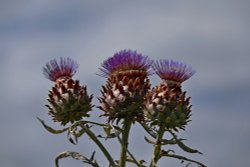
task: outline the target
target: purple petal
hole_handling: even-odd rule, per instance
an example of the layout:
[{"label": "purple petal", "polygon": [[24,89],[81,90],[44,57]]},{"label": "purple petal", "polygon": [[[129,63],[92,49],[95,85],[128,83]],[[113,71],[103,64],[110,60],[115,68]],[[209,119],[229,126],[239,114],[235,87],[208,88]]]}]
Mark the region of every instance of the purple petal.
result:
[{"label": "purple petal", "polygon": [[154,63],[153,68],[155,72],[161,79],[174,81],[178,82],[182,82],[190,78],[195,72],[192,68],[191,66],[187,66],[186,64],[171,60],[159,60]]},{"label": "purple petal", "polygon": [[78,65],[76,61],[72,60],[72,59],[67,57],[67,58],[60,57],[60,61],[58,61],[55,59],[54,59],[47,63],[45,67],[43,67],[43,73],[45,77],[52,81],[56,81],[58,78],[63,77],[69,77],[71,78],[76,72],[79,65]]},{"label": "purple petal", "polygon": [[106,77],[113,73],[118,71],[133,70],[141,70],[147,72],[149,72],[149,70],[153,62],[154,61],[150,60],[147,56],[142,56],[142,54],[135,52],[137,51],[127,50],[123,50],[119,52],[114,54],[114,56],[109,58],[102,63],[101,68],[99,68],[100,72],[98,75]]}]

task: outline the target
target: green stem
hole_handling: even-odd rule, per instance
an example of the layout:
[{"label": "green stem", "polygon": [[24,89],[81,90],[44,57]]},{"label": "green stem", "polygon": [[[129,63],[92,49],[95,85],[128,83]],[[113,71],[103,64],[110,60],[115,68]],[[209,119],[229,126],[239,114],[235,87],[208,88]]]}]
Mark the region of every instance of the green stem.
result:
[{"label": "green stem", "polygon": [[130,130],[132,122],[127,118],[125,118],[123,123],[122,138],[121,145],[120,158],[119,163],[119,167],[124,167],[126,166],[127,152],[128,143],[129,135]]},{"label": "green stem", "polygon": [[115,167],[116,165],[113,159],[109,153],[106,149],[102,144],[91,130],[85,126],[81,126],[92,140],[94,141],[103,153],[109,162],[112,167]]},{"label": "green stem", "polygon": [[[127,147],[127,152],[131,158],[132,161],[131,162],[135,164],[139,167],[142,165],[137,161],[133,155],[128,149]],[[115,134],[120,144],[122,144],[122,141],[120,137],[119,138],[119,134],[118,134],[116,129],[115,128],[112,124],[110,124],[111,128],[115,131]]]},{"label": "green stem", "polygon": [[165,129],[165,127],[161,125],[160,124],[159,130],[157,134],[156,144],[154,146],[153,157],[150,164],[150,167],[156,167],[156,165],[158,161],[161,157],[161,146],[162,146],[161,142],[164,135]]}]

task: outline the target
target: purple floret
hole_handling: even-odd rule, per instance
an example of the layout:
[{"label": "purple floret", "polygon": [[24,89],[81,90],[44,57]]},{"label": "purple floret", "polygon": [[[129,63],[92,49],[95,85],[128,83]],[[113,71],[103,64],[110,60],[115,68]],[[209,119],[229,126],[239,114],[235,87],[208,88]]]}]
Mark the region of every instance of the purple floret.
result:
[{"label": "purple floret", "polygon": [[55,59],[54,59],[47,63],[45,67],[43,67],[43,73],[45,77],[52,81],[56,81],[58,78],[63,77],[69,77],[71,78],[76,72],[79,65],[78,65],[76,61],[72,60],[72,59],[67,57],[67,58],[60,57],[60,61],[58,61]]},{"label": "purple floret", "polygon": [[148,58],[147,56],[143,56],[135,51],[129,50],[123,50],[119,52],[114,54],[114,56],[109,58],[102,63],[101,68],[99,68],[100,72],[100,76],[106,77],[115,72],[121,71],[132,70],[139,70],[147,72],[149,72],[149,70],[153,62],[153,61]]},{"label": "purple floret", "polygon": [[171,60],[159,60],[154,63],[153,68],[155,72],[161,79],[166,80],[174,81],[178,82],[182,82],[190,78],[195,72],[192,68],[191,66],[186,65],[186,64]]}]

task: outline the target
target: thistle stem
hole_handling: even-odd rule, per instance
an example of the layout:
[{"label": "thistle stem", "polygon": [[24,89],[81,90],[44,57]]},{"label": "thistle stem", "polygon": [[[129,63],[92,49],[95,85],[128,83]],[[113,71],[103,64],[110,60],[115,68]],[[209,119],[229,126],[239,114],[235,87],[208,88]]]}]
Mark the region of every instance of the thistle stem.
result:
[{"label": "thistle stem", "polygon": [[[133,161],[133,163],[134,163],[139,167],[141,166],[138,161],[137,161],[133,155],[128,149],[127,147],[127,152]],[[122,141],[118,133],[117,132],[117,131],[111,123],[110,125],[115,132],[116,136],[117,137],[120,144],[122,144]]]},{"label": "thistle stem", "polygon": [[85,126],[81,126],[92,140],[94,141],[103,153],[105,157],[106,157],[109,162],[111,167],[116,167],[116,165],[113,159],[109,153],[103,145],[98,139],[95,135],[90,129]]},{"label": "thistle stem", "polygon": [[122,134],[121,149],[120,154],[119,167],[124,167],[126,166],[127,152],[128,143],[129,135],[130,130],[132,122],[127,118],[125,118],[123,124]]},{"label": "thistle stem", "polygon": [[161,157],[161,146],[162,146],[161,142],[164,135],[165,129],[165,127],[161,125],[160,125],[157,135],[156,144],[154,146],[153,157],[150,164],[150,167],[156,167],[156,165],[158,161]]}]

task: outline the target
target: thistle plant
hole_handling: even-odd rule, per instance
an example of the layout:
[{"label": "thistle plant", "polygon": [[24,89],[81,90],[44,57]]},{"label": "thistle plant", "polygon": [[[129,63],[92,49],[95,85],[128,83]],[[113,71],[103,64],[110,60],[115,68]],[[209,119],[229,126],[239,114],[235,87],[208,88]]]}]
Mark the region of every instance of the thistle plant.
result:
[{"label": "thistle plant", "polygon": [[73,123],[74,122],[82,119],[82,117],[87,117],[89,116],[88,112],[94,107],[91,105],[92,95],[90,97],[87,93],[86,86],[80,86],[79,81],[77,80],[73,80],[72,77],[78,68],[78,64],[70,58],[61,58],[59,63],[55,60],[51,60],[44,68],[44,73],[47,78],[56,83],[49,92],[49,105],[45,105],[49,108],[49,113],[53,118],[54,122],[59,122],[63,125],[65,125],[69,122]]},{"label": "thistle plant", "polygon": [[[53,120],[61,124],[62,129],[57,130],[47,125],[44,121],[39,118],[38,119],[49,132],[56,134],[67,132],[68,140],[73,144],[77,144],[80,137],[85,133],[95,143],[106,158],[109,167],[126,167],[128,163],[138,167],[156,167],[160,159],[164,157],[169,157],[178,159],[187,166],[192,163],[205,167],[202,163],[177,154],[172,150],[164,148],[170,145],[174,145],[180,148],[187,153],[195,153],[202,154],[197,150],[191,148],[185,144],[182,139],[177,137],[178,132],[185,129],[188,124],[191,120],[191,110],[190,97],[188,97],[186,91],[182,91],[182,83],[191,77],[195,72],[191,67],[183,63],[171,60],[158,60],[154,61],[147,56],[132,50],[121,50],[105,60],[101,65],[98,75],[105,78],[106,82],[101,88],[101,97],[98,97],[99,102],[95,108],[92,102],[93,95],[88,94],[86,85],[81,85],[79,80],[72,79],[78,68],[77,62],[69,58],[54,59],[47,63],[43,70],[45,77],[54,82],[54,86],[49,90],[47,107],[49,116],[50,114]],[[147,136],[137,136],[138,139],[144,139],[148,144],[152,145],[152,158],[149,160],[138,160],[129,149],[129,145],[130,131],[135,123],[141,125]],[[92,154],[88,156],[72,151],[65,151],[59,154],[55,160],[55,165],[58,167],[60,158],[71,157],[82,162],[94,167],[101,167],[95,156],[96,151],[94,149]],[[107,140],[112,140],[117,139],[120,144],[120,152],[119,159],[115,159],[110,151],[105,147],[103,138]],[[91,121],[91,113],[93,108],[100,109],[100,116],[105,117],[107,121],[103,122]],[[161,83],[151,88],[149,76],[156,73],[161,79]],[[103,129],[106,135],[97,134],[93,130],[93,126],[99,127]],[[170,138],[166,138],[166,133],[169,133]]]}]

